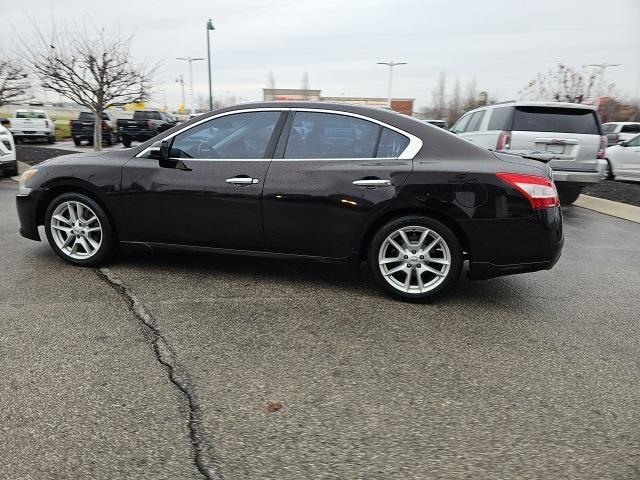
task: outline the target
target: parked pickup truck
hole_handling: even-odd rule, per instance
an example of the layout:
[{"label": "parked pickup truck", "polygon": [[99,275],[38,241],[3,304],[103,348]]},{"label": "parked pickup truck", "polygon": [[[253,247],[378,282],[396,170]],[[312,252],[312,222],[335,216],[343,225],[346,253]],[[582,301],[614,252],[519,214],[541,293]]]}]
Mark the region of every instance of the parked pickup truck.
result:
[{"label": "parked pickup truck", "polygon": [[125,147],[130,147],[132,140],[135,140],[143,142],[172,127],[178,123],[176,118],[164,112],[158,111],[135,111],[132,119],[118,119],[117,124],[119,134]]},{"label": "parked pickup truck", "polygon": [[9,119],[10,130],[16,143],[25,139],[36,139],[45,140],[51,144],[55,143],[55,123],[44,110],[17,110],[14,117]]},{"label": "parked pickup truck", "polygon": [[[83,140],[87,140],[89,144],[93,144],[94,135],[95,115],[91,112],[81,112],[77,120],[71,120],[69,123],[72,137],[75,145],[79,146]],[[119,135],[116,120],[112,113],[105,110],[102,114],[102,139],[104,144],[109,145],[119,142]]]}]

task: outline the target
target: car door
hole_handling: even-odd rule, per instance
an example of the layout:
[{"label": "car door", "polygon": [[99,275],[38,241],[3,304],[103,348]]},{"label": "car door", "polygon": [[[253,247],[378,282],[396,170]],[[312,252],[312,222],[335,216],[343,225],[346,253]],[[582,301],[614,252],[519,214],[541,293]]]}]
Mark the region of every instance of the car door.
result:
[{"label": "car door", "polygon": [[262,190],[267,169],[286,115],[282,109],[257,109],[248,111],[231,111],[187,127],[165,138],[170,142],[170,161],[165,164],[143,153],[132,159],[124,166],[122,176],[123,204],[128,230],[126,240],[144,242],[202,246],[230,249],[259,250],[263,248],[263,238],[261,208]]},{"label": "car door", "polygon": [[617,156],[616,175],[625,176],[636,177],[640,178],[640,134],[634,138],[621,145],[618,149]]},{"label": "car door", "polygon": [[298,109],[291,112],[266,178],[263,199],[265,246],[268,251],[331,258],[344,258],[349,256],[358,233],[365,227],[371,217],[385,208],[396,195],[412,169],[412,158],[422,144],[417,138],[369,118],[343,112]]}]

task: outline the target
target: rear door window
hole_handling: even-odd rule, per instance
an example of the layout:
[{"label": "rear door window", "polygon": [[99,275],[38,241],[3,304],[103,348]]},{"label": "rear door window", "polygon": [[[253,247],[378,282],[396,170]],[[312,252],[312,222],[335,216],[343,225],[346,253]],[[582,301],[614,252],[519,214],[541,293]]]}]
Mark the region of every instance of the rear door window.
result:
[{"label": "rear door window", "polygon": [[380,140],[377,151],[377,158],[398,158],[409,144],[409,139],[405,136],[388,128],[384,128],[380,137]]},{"label": "rear door window", "polygon": [[313,112],[296,112],[284,154],[284,159],[322,159],[375,158],[382,127],[372,122],[355,117],[340,114]]},{"label": "rear door window", "polygon": [[503,130],[510,130],[509,124],[510,116],[512,109],[511,107],[500,107],[492,109],[491,114],[489,121],[488,128],[486,128],[490,131]]},{"label": "rear door window", "polygon": [[602,127],[602,132],[606,134],[609,133],[615,133],[617,126],[618,125],[614,124],[608,123],[610,124],[603,124]]},{"label": "rear door window", "polygon": [[599,124],[595,112],[591,109],[536,106],[520,106],[515,109],[512,130],[517,131],[548,132],[556,132],[580,134],[589,134],[600,135]]}]

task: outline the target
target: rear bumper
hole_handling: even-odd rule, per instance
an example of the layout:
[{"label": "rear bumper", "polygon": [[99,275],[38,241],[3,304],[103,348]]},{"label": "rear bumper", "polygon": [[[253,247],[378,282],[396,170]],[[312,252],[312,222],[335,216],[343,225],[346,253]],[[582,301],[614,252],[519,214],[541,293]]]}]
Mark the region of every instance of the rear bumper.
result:
[{"label": "rear bumper", "polygon": [[40,237],[36,217],[36,200],[32,194],[28,195],[16,195],[16,201],[17,211],[19,219],[20,227],[19,231],[22,236],[29,239],[40,241]]},{"label": "rear bumper", "polygon": [[577,171],[553,170],[553,178],[555,183],[568,183],[588,185],[600,182],[606,175],[607,164],[606,160],[599,159],[596,171]]},{"label": "rear bumper", "polygon": [[562,226],[562,213],[559,207],[535,211],[530,218],[508,218],[493,220],[472,220],[462,224],[470,244],[470,270],[468,275],[470,279],[483,279],[506,275],[550,269],[554,266],[560,257],[564,241]]}]

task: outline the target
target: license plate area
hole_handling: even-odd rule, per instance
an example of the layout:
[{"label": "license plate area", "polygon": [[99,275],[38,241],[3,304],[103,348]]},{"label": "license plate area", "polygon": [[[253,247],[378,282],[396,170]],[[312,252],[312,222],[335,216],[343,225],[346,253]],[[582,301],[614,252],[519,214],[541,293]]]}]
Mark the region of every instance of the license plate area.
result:
[{"label": "license plate area", "polygon": [[545,151],[551,153],[560,154],[564,154],[565,152],[565,145],[559,144],[546,144],[545,147]]}]

